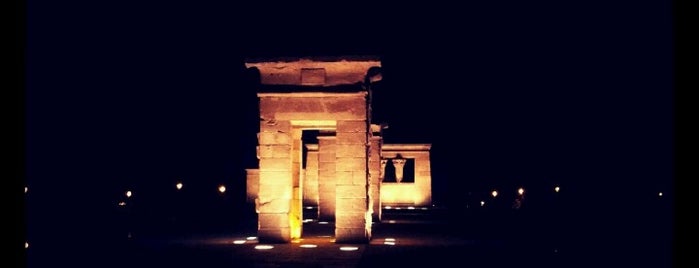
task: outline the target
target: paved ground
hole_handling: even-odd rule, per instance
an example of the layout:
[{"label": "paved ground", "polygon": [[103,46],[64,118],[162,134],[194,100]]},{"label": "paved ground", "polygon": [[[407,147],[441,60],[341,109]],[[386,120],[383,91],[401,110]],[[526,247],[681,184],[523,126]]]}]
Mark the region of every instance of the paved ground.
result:
[{"label": "paved ground", "polygon": [[[560,250],[551,244],[518,243],[513,239],[475,234],[473,225],[456,224],[444,218],[439,211],[394,211],[384,214],[383,222],[374,224],[372,241],[368,244],[338,244],[334,242],[334,229],[332,222],[325,224],[314,221],[305,223],[303,238],[288,244],[261,244],[254,238],[255,232],[251,229],[241,231],[237,233],[181,236],[175,237],[132,237],[124,246],[122,264],[143,267],[359,267],[365,267],[406,265],[410,267],[426,262],[441,266],[498,267],[507,267],[513,265],[534,264],[538,267],[560,267]],[[272,249],[255,249],[262,245],[270,245]],[[344,246],[357,250],[343,251]]]},{"label": "paved ground", "polygon": [[[598,221],[604,217],[592,217],[590,223],[599,222],[597,226],[580,221],[582,217],[571,217],[576,213],[558,214],[553,212],[501,213],[497,211],[450,210],[436,208],[404,210],[384,210],[383,221],[374,224],[372,240],[367,244],[334,244],[334,227],[332,223],[323,224],[316,221],[304,223],[303,239],[286,244],[270,244],[271,249],[255,249],[261,245],[256,238],[256,222],[254,211],[247,215],[240,215],[241,221],[227,229],[214,228],[202,230],[200,226],[214,226],[216,222],[209,219],[188,218],[203,221],[189,223],[199,229],[191,230],[180,225],[152,224],[146,229],[143,222],[132,225],[117,221],[108,228],[101,228],[91,236],[70,237],[70,233],[62,232],[54,240],[42,235],[29,249],[29,267],[267,267],[413,267],[417,266],[500,267],[670,267],[670,251],[665,235],[644,225],[629,225]],[[639,229],[625,233],[633,235],[621,236],[620,231],[625,229]],[[340,250],[344,246],[357,247],[352,251]],[[301,245],[314,245],[307,249]],[[314,211],[304,211],[311,215]]]}]

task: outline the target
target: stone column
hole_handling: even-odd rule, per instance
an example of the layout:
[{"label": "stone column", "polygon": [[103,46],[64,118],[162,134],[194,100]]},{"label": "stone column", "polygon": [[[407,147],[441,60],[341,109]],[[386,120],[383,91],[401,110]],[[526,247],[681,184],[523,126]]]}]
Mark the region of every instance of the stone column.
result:
[{"label": "stone column", "polygon": [[385,177],[385,171],[388,159],[381,159],[380,162],[380,180],[383,181]]},{"label": "stone column", "polygon": [[318,144],[307,144],[306,147],[307,148],[306,161],[305,176],[303,184],[303,204],[310,206],[318,206],[318,164]]},{"label": "stone column", "polygon": [[258,134],[259,150],[259,188],[258,197],[255,201],[258,214],[258,237],[261,242],[291,242],[290,208],[293,190],[292,159],[291,155],[292,149],[292,129],[289,121],[277,121],[271,120],[266,122],[260,122],[260,133]]},{"label": "stone column", "polygon": [[415,200],[415,204],[421,206],[427,206],[431,205],[431,194],[432,190],[431,183],[431,179],[430,156],[429,151],[425,151],[416,154],[415,163],[415,184],[416,190],[421,192],[421,199]]},{"label": "stone column", "polygon": [[292,173],[293,185],[289,219],[290,221],[291,239],[297,239],[301,238],[302,230],[302,222],[303,218],[302,211],[302,186],[303,181],[302,170],[302,160],[303,152],[302,148],[303,144],[302,139],[302,130],[295,128],[292,131],[292,150],[291,154],[292,166]]},{"label": "stone column", "polygon": [[337,121],[336,173],[337,179],[336,193],[335,235],[337,243],[363,243],[369,241],[371,234],[371,216],[368,205],[368,193],[367,144],[367,122],[362,120]]},{"label": "stone column", "polygon": [[402,181],[403,177],[403,169],[406,162],[406,159],[393,158],[392,161],[395,168],[395,170],[396,182],[399,183]]},{"label": "stone column", "polygon": [[382,161],[380,154],[381,136],[373,136],[370,138],[369,157],[369,169],[370,185],[369,190],[370,205],[370,210],[372,214],[372,219],[380,222],[381,216],[380,187],[381,179],[382,181],[381,175]]},{"label": "stone column", "polygon": [[324,221],[335,221],[336,183],[336,139],[333,132],[320,132],[318,138],[318,189],[319,195],[318,214],[318,219]]}]

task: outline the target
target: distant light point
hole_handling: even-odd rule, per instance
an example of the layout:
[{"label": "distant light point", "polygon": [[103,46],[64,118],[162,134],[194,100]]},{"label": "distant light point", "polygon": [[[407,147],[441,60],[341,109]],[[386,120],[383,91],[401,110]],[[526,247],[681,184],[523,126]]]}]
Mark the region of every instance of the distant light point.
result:
[{"label": "distant light point", "polygon": [[218,191],[221,193],[225,193],[226,189],[227,188],[223,185],[221,185],[218,187]]},{"label": "distant light point", "polygon": [[130,198],[132,195],[132,193],[129,189],[125,194],[127,198]]},{"label": "distant light point", "polygon": [[181,190],[183,186],[183,183],[182,182],[178,182],[176,185],[177,190]]},{"label": "distant light point", "polygon": [[24,247],[25,245],[25,249],[27,249],[29,247],[29,243],[27,242],[26,241]]},{"label": "distant light point", "polygon": [[480,204],[482,206],[486,205],[485,204],[485,201],[481,201]]},{"label": "distant light point", "polygon": [[661,193],[660,191],[658,194],[659,197],[662,197],[663,195],[662,191]]},{"label": "distant light point", "polygon": [[560,191],[560,187],[558,186],[557,186],[554,188],[555,192],[559,192]]},{"label": "distant light point", "polygon": [[518,191],[518,193],[519,195],[523,195],[524,191],[524,189],[523,188],[519,188]]},{"label": "distant light point", "polygon": [[493,190],[491,193],[491,194],[493,197],[497,197],[498,193],[496,190]]},{"label": "distant light point", "polygon": [[122,201],[123,202],[119,202],[118,205],[121,206],[125,206],[126,204],[126,202]]},{"label": "distant light point", "polygon": [[28,191],[28,187],[25,186],[24,189],[24,190],[25,195]]}]

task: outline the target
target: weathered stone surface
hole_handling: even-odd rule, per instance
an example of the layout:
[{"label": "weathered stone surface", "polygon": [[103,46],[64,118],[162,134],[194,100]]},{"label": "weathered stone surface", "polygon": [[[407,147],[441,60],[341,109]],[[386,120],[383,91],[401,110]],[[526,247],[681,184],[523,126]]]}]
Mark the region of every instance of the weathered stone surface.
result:
[{"label": "weathered stone surface", "polygon": [[334,169],[330,169],[333,167],[326,167],[319,170],[319,184],[323,184],[326,182],[330,182],[335,183],[336,179],[336,170]]},{"label": "weathered stone surface", "polygon": [[259,148],[259,154],[261,158],[284,158],[291,157],[291,146],[289,145],[279,145],[276,144],[272,145],[260,145]]},{"label": "weathered stone surface", "polygon": [[324,151],[318,155],[319,161],[319,162],[324,163],[333,163],[335,162],[337,157],[336,156],[334,149],[332,150]]},{"label": "weathered stone surface", "polygon": [[289,215],[285,213],[262,213],[258,216],[259,222],[259,228],[265,229],[272,228],[286,227],[290,227],[289,222]]},{"label": "weathered stone surface", "polygon": [[271,171],[282,171],[291,172],[292,168],[292,163],[290,158],[269,158],[261,157],[259,161],[259,165],[260,169],[264,172]]},{"label": "weathered stone surface", "polygon": [[367,194],[366,186],[364,185],[337,185],[336,188],[336,194],[337,198],[366,198]]},{"label": "weathered stone surface", "polygon": [[258,193],[258,198],[261,202],[265,203],[270,201],[274,199],[292,199],[292,188],[289,186],[267,185],[262,185],[261,183]]},{"label": "weathered stone surface", "polygon": [[366,92],[350,93],[316,93],[300,92],[298,93],[257,93],[260,98],[261,117],[264,119],[273,118],[280,121],[297,120],[365,120],[366,116]]},{"label": "weathered stone surface", "polygon": [[367,147],[363,144],[337,144],[336,147],[336,157],[365,157],[367,154]]},{"label": "weathered stone surface", "polygon": [[362,171],[337,171],[336,174],[336,185],[367,185],[367,176],[366,172]]},{"label": "weathered stone surface", "polygon": [[258,228],[258,241],[265,243],[286,243],[291,241],[290,231],[290,227],[276,227],[272,228]]},{"label": "weathered stone surface", "polygon": [[368,175],[366,171],[357,171],[353,172],[353,177],[352,184],[357,185],[361,185],[363,186],[368,184],[369,183],[369,179]]},{"label": "weathered stone surface", "polygon": [[288,133],[291,131],[292,127],[290,121],[286,120],[277,120],[273,118],[263,118],[263,121],[260,122],[260,132],[267,132],[274,133],[281,132]]},{"label": "weathered stone surface", "polygon": [[355,158],[338,158],[336,162],[336,170],[339,171],[366,171],[367,165],[365,158],[357,157],[353,157]]},{"label": "weathered stone surface", "polygon": [[338,132],[336,135],[336,144],[340,145],[341,144],[352,144],[365,145],[367,144],[366,140],[367,138],[366,133],[360,132]]},{"label": "weathered stone surface", "polygon": [[[332,85],[347,85],[359,83],[363,83],[370,68],[381,66],[381,62],[375,58],[367,58],[345,57],[328,60],[312,57],[310,58],[305,58],[261,60],[248,60],[245,64],[247,68],[255,68],[259,71],[261,83],[267,85],[308,85],[308,77],[304,78],[303,73],[313,70],[311,77],[320,76],[321,70],[323,78],[322,83],[314,79],[312,85],[334,86]],[[372,81],[377,81],[381,79],[381,75],[376,75],[371,77]]]},{"label": "weathered stone surface", "polygon": [[355,120],[351,121],[347,120],[342,120],[344,121],[338,121],[337,123],[337,127],[336,132],[341,133],[341,132],[358,133],[366,133],[367,131],[367,125],[365,120]]},{"label": "weathered stone surface", "polygon": [[336,228],[335,231],[336,243],[364,243],[368,242],[369,238],[369,234],[367,232],[366,228]]},{"label": "weathered stone surface", "polygon": [[259,136],[259,144],[262,145],[272,145],[276,144],[281,145],[290,145],[292,140],[291,138],[291,134],[290,133],[282,132],[260,132],[258,138]]},{"label": "weathered stone surface", "polygon": [[263,213],[288,213],[290,210],[290,203],[291,199],[276,198],[272,198],[268,199],[258,198],[256,201],[256,211]]},{"label": "weathered stone surface", "polygon": [[284,170],[278,171],[274,171],[264,170],[260,169],[259,174],[260,179],[259,180],[259,184],[270,185],[274,187],[279,186],[290,186],[293,181],[292,174],[289,172]]},{"label": "weathered stone surface", "polygon": [[310,86],[321,86],[325,84],[326,78],[326,73],[325,68],[303,68],[300,70],[301,78],[301,85]]},{"label": "weathered stone surface", "polygon": [[307,160],[305,174],[305,179],[303,183],[303,204],[311,206],[318,206],[319,195],[318,191],[319,187],[318,180],[318,164],[318,151],[309,151],[307,154]]},{"label": "weathered stone surface", "polygon": [[336,217],[339,221],[339,215],[343,214],[342,215],[350,213],[362,213],[366,212],[367,208],[367,198],[337,198],[336,203]]}]

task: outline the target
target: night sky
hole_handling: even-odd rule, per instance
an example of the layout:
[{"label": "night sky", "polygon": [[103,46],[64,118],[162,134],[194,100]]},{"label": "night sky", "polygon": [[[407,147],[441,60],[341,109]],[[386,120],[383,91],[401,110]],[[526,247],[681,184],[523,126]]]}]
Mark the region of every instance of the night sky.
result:
[{"label": "night sky", "polygon": [[[386,143],[432,143],[432,173],[435,201],[454,206],[469,192],[484,193],[495,187],[508,191],[520,186],[544,193],[557,184],[570,193],[572,208],[589,217],[620,217],[615,226],[622,229],[635,218],[656,199],[659,191],[673,198],[673,54],[672,11],[670,1],[557,1],[505,3],[475,3],[383,6],[354,3],[337,6],[248,5],[203,1],[27,1],[26,28],[26,180],[33,198],[28,203],[28,231],[63,238],[72,236],[64,232],[100,234],[109,218],[103,210],[123,196],[124,189],[156,193],[160,187],[171,187],[179,179],[204,193],[222,182],[230,186],[232,195],[243,197],[245,168],[256,167],[257,93],[245,77],[244,58],[251,57],[347,55],[380,55],[383,64],[383,79],[374,90],[374,120],[389,125],[384,136]],[[574,228],[604,228],[602,223],[585,224]]]}]

